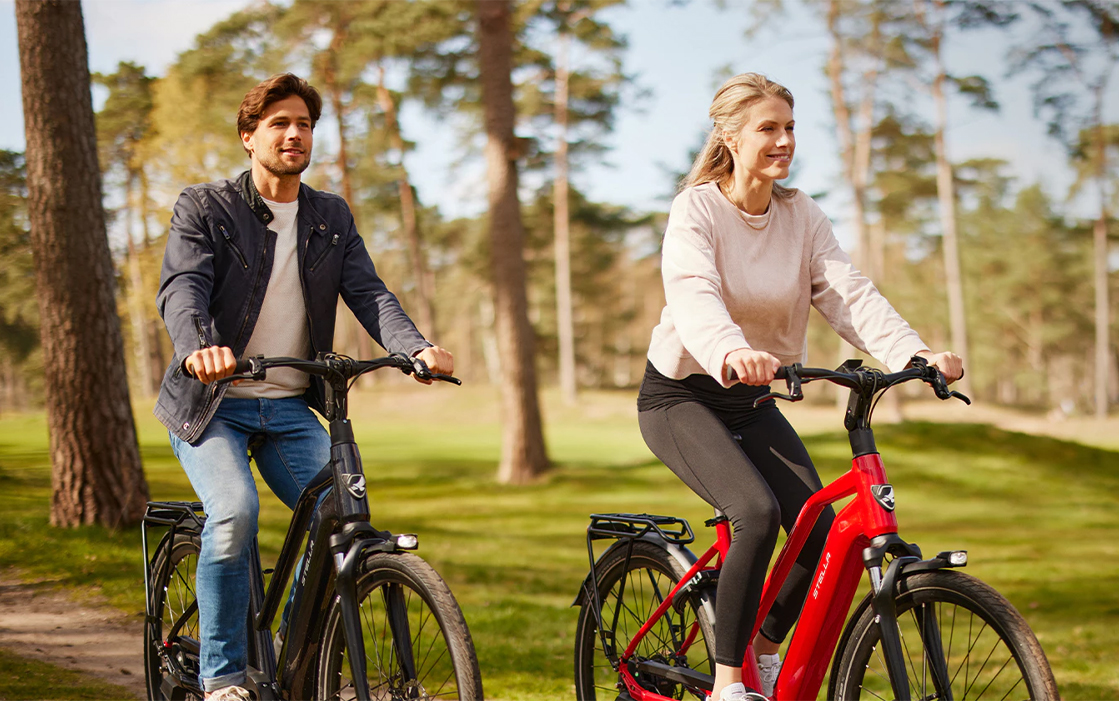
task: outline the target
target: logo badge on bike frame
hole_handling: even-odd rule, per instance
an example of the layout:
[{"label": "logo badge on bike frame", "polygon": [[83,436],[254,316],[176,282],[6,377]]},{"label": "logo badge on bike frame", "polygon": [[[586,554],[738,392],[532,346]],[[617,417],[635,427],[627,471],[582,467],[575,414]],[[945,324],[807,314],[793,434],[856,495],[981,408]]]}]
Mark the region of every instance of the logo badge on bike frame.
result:
[{"label": "logo badge on bike frame", "polygon": [[364,475],[346,475],[346,489],[355,499],[361,499],[365,497],[366,493],[366,481]]},{"label": "logo badge on bike frame", "polygon": [[889,484],[883,484],[879,485],[872,485],[871,490],[875,499],[884,510],[892,512],[895,508],[895,498],[893,486]]}]

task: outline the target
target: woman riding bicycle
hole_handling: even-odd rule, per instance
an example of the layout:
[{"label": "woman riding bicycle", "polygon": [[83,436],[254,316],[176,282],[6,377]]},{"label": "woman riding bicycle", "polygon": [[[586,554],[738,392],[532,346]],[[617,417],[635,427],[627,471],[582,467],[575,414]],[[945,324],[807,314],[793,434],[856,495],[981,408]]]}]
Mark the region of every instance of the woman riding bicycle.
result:
[{"label": "woman riding bicycle", "polygon": [[[838,245],[826,215],[808,195],[775,184],[788,176],[795,148],[792,94],[787,89],[758,74],[748,73],[731,78],[719,89],[708,112],[715,125],[672,205],[664,239],[662,267],[666,304],[652,338],[638,402],[640,429],[651,451],[703,499],[721,511],[733,525],[734,538],[722,567],[716,596],[715,679],[711,698],[734,701],[748,698],[741,671],[779,526],[791,529],[806,499],[822,485],[802,442],[772,401],[753,408],[754,400],[766,393],[778,367],[804,360],[809,306],[816,307],[841,337],[894,370],[901,370],[915,354],[924,356],[953,382],[963,374],[961,359],[953,353],[932,353]],[[829,509],[822,515],[753,644],[766,696],[770,696],[780,668],[779,647],[798,616],[835,512]]]}]

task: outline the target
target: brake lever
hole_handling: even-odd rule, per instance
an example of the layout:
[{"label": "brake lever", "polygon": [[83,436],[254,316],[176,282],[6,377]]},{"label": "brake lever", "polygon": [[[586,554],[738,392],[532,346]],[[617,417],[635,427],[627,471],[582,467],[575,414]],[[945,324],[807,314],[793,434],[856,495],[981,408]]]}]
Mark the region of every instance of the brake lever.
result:
[{"label": "brake lever", "polygon": [[[436,379],[424,361],[418,357],[410,358],[412,367],[411,374],[414,374],[417,379],[428,381]],[[404,370],[406,374],[408,374],[408,370]]]},{"label": "brake lever", "polygon": [[792,402],[800,401],[803,397],[803,394],[797,395],[784,394],[771,391],[761,396],[754,401],[753,406],[755,409],[763,402],[769,399],[781,399]]}]

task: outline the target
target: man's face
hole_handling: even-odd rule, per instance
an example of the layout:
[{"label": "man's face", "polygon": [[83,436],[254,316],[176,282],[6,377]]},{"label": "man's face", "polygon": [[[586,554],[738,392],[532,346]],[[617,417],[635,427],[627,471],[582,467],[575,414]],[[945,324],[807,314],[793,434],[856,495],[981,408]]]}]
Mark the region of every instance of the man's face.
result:
[{"label": "man's face", "polygon": [[299,97],[294,95],[268,105],[253,133],[243,132],[241,136],[245,147],[256,161],[271,173],[278,176],[299,175],[309,166],[313,140],[312,123],[306,103]]}]

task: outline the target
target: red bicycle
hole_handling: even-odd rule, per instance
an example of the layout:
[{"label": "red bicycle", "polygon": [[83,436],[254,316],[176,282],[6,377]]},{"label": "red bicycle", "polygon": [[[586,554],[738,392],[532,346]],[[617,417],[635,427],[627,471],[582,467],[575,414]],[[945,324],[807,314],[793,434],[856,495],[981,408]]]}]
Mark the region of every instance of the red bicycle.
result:
[{"label": "red bicycle", "polygon": [[[967,699],[1060,699],[1044,650],[1018,611],[992,587],[955,569],[967,564],[966,550],[945,551],[924,560],[918,547],[898,537],[894,495],[869,426],[876,401],[888,388],[916,379],[930,384],[939,398],[969,399],[949,390],[941,373],[916,356],[910,368],[890,375],[849,360],[836,371],[795,365],[781,368],[777,377],[787,381],[788,394],[770,393],[760,399],[802,400],[801,385],[821,378],[852,390],[845,418],[853,454],[852,469],[808,499],[766,582],[752,638],[762,624],[815,522],[827,504],[853,497],[836,515],[798,623],[789,642],[773,697],[776,701],[817,700],[829,664],[832,669],[826,699],[962,700]],[[706,524],[715,528],[716,542],[698,558],[686,547],[695,537],[685,519],[644,514],[592,514],[586,537],[591,568],[575,602],[581,607],[575,641],[575,685],[579,700],[658,701],[705,697],[712,689],[715,594],[721,564],[732,539],[728,519],[718,514]],[[746,686],[761,689],[752,649],[747,650],[742,666]],[[848,615],[864,571],[869,575],[871,590]],[[593,553],[595,540],[615,541],[598,557]]]}]

